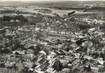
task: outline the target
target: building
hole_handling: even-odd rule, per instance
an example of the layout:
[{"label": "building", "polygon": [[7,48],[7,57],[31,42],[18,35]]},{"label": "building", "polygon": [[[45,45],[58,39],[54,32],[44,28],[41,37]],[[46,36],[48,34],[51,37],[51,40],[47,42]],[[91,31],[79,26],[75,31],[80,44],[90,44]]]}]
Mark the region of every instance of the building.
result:
[{"label": "building", "polygon": [[22,25],[26,23],[28,23],[28,19],[27,19],[22,15],[12,15],[6,16],[6,15],[0,18],[2,19],[0,21],[1,21],[1,25]]}]

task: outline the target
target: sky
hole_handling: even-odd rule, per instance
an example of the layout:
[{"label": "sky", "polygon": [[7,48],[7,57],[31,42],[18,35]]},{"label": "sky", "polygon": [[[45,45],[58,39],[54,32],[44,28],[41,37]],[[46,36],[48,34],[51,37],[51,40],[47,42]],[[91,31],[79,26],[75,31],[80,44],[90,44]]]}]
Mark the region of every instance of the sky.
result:
[{"label": "sky", "polygon": [[44,1],[105,1],[105,0],[0,0],[1,1],[39,1],[37,2]]}]

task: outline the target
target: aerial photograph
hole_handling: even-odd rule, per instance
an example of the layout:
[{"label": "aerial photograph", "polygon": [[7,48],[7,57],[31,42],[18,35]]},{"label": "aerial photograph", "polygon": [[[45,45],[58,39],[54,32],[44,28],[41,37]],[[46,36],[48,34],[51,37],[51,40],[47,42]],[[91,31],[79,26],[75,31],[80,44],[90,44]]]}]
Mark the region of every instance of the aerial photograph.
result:
[{"label": "aerial photograph", "polygon": [[105,0],[0,0],[0,73],[105,73]]}]

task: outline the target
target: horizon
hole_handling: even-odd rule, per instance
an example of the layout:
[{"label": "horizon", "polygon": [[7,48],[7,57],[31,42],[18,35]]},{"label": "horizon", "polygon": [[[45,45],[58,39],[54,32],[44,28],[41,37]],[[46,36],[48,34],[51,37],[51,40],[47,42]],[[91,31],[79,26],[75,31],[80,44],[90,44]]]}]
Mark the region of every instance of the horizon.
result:
[{"label": "horizon", "polygon": [[48,2],[55,2],[60,1],[58,2],[65,1],[105,1],[105,0],[0,0],[0,2],[7,2],[5,1],[10,2],[16,2],[14,1],[19,2],[45,2],[43,1]]}]

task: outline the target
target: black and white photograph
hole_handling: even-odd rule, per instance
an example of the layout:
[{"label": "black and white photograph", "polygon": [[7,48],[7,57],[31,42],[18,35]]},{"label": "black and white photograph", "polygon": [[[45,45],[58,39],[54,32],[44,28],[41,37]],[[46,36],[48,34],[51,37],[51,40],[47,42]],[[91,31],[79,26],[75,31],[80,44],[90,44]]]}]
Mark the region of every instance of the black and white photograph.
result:
[{"label": "black and white photograph", "polygon": [[105,0],[0,0],[0,73],[105,73]]}]

